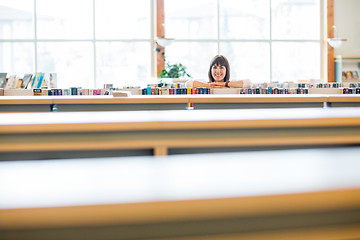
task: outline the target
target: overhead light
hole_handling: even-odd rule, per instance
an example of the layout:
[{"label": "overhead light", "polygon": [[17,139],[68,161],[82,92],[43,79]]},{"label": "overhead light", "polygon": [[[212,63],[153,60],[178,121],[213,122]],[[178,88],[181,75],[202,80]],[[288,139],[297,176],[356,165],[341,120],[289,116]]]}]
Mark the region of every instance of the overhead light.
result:
[{"label": "overhead light", "polygon": [[157,44],[163,47],[169,46],[175,39],[173,38],[157,38],[156,40]]},{"label": "overhead light", "polygon": [[332,38],[328,38],[327,41],[331,47],[336,48],[337,48],[341,47],[344,43],[345,42],[348,40],[344,38],[340,38],[337,36],[336,27],[337,26],[333,25],[334,33],[334,37]]}]

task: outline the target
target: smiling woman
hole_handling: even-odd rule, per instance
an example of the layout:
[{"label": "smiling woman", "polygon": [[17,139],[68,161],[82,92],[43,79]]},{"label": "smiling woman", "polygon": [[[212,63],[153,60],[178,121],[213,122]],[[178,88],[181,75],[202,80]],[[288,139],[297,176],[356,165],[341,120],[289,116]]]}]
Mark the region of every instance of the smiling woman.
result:
[{"label": "smiling woman", "polygon": [[249,80],[244,80],[234,81],[230,82],[230,65],[226,57],[222,55],[216,55],[211,61],[209,71],[208,70],[209,83],[205,83],[200,81],[192,80],[188,80],[190,81],[186,82],[186,87],[190,88],[195,87],[200,87],[221,88],[226,88],[230,87],[239,88],[243,88],[250,87],[251,84]]}]

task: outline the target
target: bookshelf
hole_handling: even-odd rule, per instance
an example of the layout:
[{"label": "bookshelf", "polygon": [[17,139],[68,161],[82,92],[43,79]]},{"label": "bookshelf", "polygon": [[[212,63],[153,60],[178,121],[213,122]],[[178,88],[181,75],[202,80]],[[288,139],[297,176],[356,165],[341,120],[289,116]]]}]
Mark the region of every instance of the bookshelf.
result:
[{"label": "bookshelf", "polygon": [[[338,57],[334,57],[335,65],[335,81],[337,82],[350,81],[355,82],[359,82],[360,80],[359,76],[360,72],[360,56],[336,56]],[[347,72],[350,71],[356,71],[358,75],[357,79],[348,80],[344,80],[343,77],[343,72]]]},{"label": "bookshelf", "polygon": [[115,98],[111,96],[4,96],[0,97],[0,112],[49,112],[55,110],[59,112],[76,111],[124,111],[169,110],[182,110],[189,109],[189,104],[193,104],[193,109],[248,109],[271,108],[302,108],[313,107],[317,108],[330,107],[360,107],[360,95],[350,94],[352,95],[340,94],[335,95],[313,94],[281,95],[248,95],[221,94],[217,95],[180,95],[144,96],[140,95],[123,98]]}]

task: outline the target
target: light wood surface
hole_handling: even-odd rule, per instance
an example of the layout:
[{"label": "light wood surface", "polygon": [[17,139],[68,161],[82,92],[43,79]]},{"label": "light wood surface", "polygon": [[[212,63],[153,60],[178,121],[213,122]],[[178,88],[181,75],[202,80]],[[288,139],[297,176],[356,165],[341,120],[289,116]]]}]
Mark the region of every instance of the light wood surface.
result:
[{"label": "light wood surface", "polygon": [[358,97],[355,95],[332,95],[334,96],[329,96],[327,100],[327,102],[331,103],[336,102],[345,102],[343,103],[353,102],[357,103],[360,102],[360,97]]},{"label": "light wood surface", "polygon": [[109,104],[136,104],[140,103],[144,104],[151,103],[187,103],[189,98],[185,95],[173,96],[175,95],[159,95],[155,97],[151,97],[144,95],[135,95],[128,97],[114,97],[110,96],[106,97],[100,96],[91,97],[83,96],[78,96],[76,99],[71,96],[67,96],[53,99],[53,104]]},{"label": "light wood surface", "polygon": [[[241,153],[171,156],[159,158],[148,157],[85,159],[77,159],[62,161],[0,162],[0,191],[3,195],[0,199],[0,233],[14,234],[18,231],[31,231],[49,229],[45,234],[49,234],[59,228],[81,229],[110,226],[133,226],[133,235],[145,224],[164,224],[164,232],[167,223],[195,223],[209,224],[209,221],[228,221],[232,219],[244,219],[234,224],[232,231],[211,236],[212,229],[203,230],[208,239],[233,239],[247,236],[252,238],[278,235],[284,237],[301,229],[302,235],[318,239],[328,239],[332,232],[336,237],[353,236],[360,237],[360,231],[355,227],[360,226],[360,188],[359,161],[354,156],[360,156],[360,148],[323,149],[252,152]],[[188,227],[180,226],[182,237],[176,235],[164,239],[196,239],[202,235],[190,236]],[[247,231],[254,223],[259,231]],[[253,219],[262,219],[259,227]],[[272,221],[280,216],[283,221]],[[284,218],[289,218],[290,226]],[[269,229],[261,228],[266,225]],[[346,214],[346,220],[342,220]]]},{"label": "light wood surface", "polygon": [[[184,149],[180,151],[193,151],[200,148],[208,150],[212,149],[234,147],[253,147],[276,146],[280,147],[305,146],[360,144],[360,108],[330,108],[324,109],[313,108],[309,109],[246,109],[236,110],[150,111],[116,112],[63,112],[41,113],[0,113],[0,153],[42,152],[51,151],[57,152],[78,151],[132,150],[135,154],[137,149],[151,149],[156,156],[167,155],[171,149]],[[1,159],[6,161],[6,156]]]},{"label": "light wood surface", "polygon": [[276,128],[299,127],[318,127],[341,126],[360,126],[360,109],[354,108],[322,109],[311,108],[309,109],[252,109],[230,110],[200,110],[188,111],[184,110],[174,111],[148,111],[118,112],[81,112],[49,113],[6,113],[0,114],[0,129],[1,133],[21,133],[44,132],[79,132],[86,131],[90,132],[152,130],[171,130],[194,129],[222,129],[245,128]]},{"label": "light wood surface", "polygon": [[[327,56],[327,82],[334,82],[335,80],[335,76],[334,55],[334,48],[333,48],[328,44],[326,40],[324,40],[323,44],[326,44]],[[327,35],[326,33],[327,38],[332,38],[336,37],[334,31],[333,27],[334,25],[334,0],[327,0]]]},{"label": "light wood surface", "polygon": [[131,224],[149,221],[159,222],[164,221],[177,221],[193,219],[204,219],[227,217],[245,217],[278,214],[325,211],[330,209],[335,210],[350,208],[358,208],[360,200],[360,188],[355,189],[324,191],[309,193],[269,195],[250,197],[242,197],[192,200],[131,203],[98,205],[45,207],[6,209],[0,209],[2,224],[0,229],[32,228],[47,227],[72,226],[119,224]]},{"label": "light wood surface", "polygon": [[0,105],[19,104],[27,105],[28,104],[122,104],[131,103],[135,104],[140,103],[190,103],[188,102],[197,103],[288,103],[292,103],[296,102],[300,103],[305,102],[331,102],[331,100],[340,99],[345,102],[347,101],[354,102],[360,102],[360,95],[318,95],[316,94],[306,95],[245,95],[223,94],[225,95],[166,95],[152,96],[142,95],[118,98],[110,96],[0,96]]},{"label": "light wood surface", "polygon": [[0,96],[0,105],[17,105],[19,104],[23,105],[40,104],[51,104],[53,103],[53,99],[52,97],[40,96]]},{"label": "light wood surface", "polygon": [[16,96],[4,97],[0,97],[0,112],[49,112],[53,111],[64,112],[91,111],[134,111],[157,110],[184,110],[188,109],[190,104],[194,107],[189,109],[251,109],[272,108],[313,108],[336,107],[360,107],[360,95],[319,95],[315,94],[301,95],[246,95],[226,94],[220,95],[215,94],[213,95],[165,95],[153,96],[141,95],[126,97],[98,96],[30,96],[22,97]]},{"label": "light wood surface", "polygon": [[321,95],[280,95],[233,95],[226,94],[222,95],[189,95],[190,102],[197,103],[299,103],[316,102],[321,103],[327,101],[327,96]]},{"label": "light wood surface", "polygon": [[[266,231],[259,233],[237,234],[225,234],[218,236],[207,236],[206,239],[208,240],[237,240],[241,239],[254,240],[292,240],[305,240],[303,239],[312,240],[328,240],[351,239],[355,239],[359,238],[360,234],[360,225],[356,224],[355,225],[343,226],[339,227],[325,228],[319,227],[315,229],[288,230],[286,231]],[[162,240],[198,240],[205,239],[204,237],[184,237],[182,238],[166,238]]]}]

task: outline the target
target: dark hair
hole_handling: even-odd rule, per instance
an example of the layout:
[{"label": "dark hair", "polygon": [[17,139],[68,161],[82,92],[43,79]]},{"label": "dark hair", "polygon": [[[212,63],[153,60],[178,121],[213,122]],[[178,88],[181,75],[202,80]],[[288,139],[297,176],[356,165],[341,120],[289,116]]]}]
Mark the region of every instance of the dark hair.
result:
[{"label": "dark hair", "polygon": [[228,82],[230,78],[230,66],[228,61],[227,58],[222,55],[217,55],[211,60],[210,67],[208,73],[209,80],[210,82],[214,82],[215,81],[211,73],[211,70],[214,65],[223,66],[225,66],[226,70],[226,74],[224,78],[224,82]]}]

